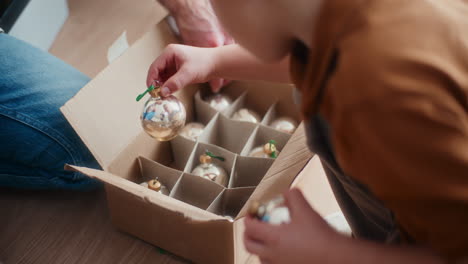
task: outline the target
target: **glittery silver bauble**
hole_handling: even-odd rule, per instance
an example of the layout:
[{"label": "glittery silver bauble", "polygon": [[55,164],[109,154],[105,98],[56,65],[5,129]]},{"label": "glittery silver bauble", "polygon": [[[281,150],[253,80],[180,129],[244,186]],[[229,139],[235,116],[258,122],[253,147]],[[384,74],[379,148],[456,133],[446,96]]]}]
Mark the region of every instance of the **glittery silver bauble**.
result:
[{"label": "glittery silver bauble", "polygon": [[145,187],[165,195],[169,195],[170,192],[169,192],[168,188],[160,183],[159,181],[155,180],[149,180],[151,181],[139,183],[141,186]]},{"label": "glittery silver bauble", "polygon": [[213,108],[217,111],[220,112],[224,110],[232,104],[232,100],[228,97],[224,95],[218,93],[208,97],[207,99],[206,97],[206,102]]},{"label": "glittery silver bauble", "polygon": [[257,123],[260,122],[260,117],[258,114],[251,110],[244,108],[242,108],[233,114],[232,118],[233,120],[249,122],[253,123]]},{"label": "glittery silver bauble", "polygon": [[185,124],[186,118],[186,111],[183,105],[175,96],[171,95],[167,97],[162,98],[156,90],[150,93],[152,95],[145,104],[140,118],[144,130],[152,137],[160,141],[167,141],[176,137]]},{"label": "glittery silver bauble", "polygon": [[191,140],[196,141],[198,138],[203,132],[205,127],[203,124],[195,122],[193,122],[185,125],[179,133],[179,135]]},{"label": "glittery silver bauble", "polygon": [[268,143],[267,144],[260,146],[259,146],[255,148],[249,153],[249,157],[266,158],[276,158],[279,154],[280,152],[275,145]]},{"label": "glittery silver bauble", "polygon": [[287,117],[281,117],[277,119],[270,123],[270,127],[271,127],[277,130],[281,131],[285,133],[291,134],[295,131],[297,127],[297,123],[294,119]]}]

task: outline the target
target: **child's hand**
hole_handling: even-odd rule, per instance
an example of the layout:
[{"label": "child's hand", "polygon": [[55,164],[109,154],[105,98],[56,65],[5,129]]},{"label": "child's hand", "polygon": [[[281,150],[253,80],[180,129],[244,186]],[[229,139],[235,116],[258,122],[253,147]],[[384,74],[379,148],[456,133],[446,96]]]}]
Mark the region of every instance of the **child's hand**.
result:
[{"label": "child's hand", "polygon": [[285,196],[286,204],[289,208],[291,219],[290,223],[277,226],[271,225],[249,217],[246,218],[245,223],[244,243],[247,250],[253,254],[258,255],[263,264],[284,263],[292,264],[322,262],[326,259],[327,248],[332,248],[334,239],[339,236],[309,205],[301,193],[298,189],[292,189]]},{"label": "child's hand", "polygon": [[[184,45],[170,44],[163,52],[152,64],[149,69],[147,79],[147,86],[149,87],[156,80],[164,83],[161,89],[162,96],[167,96],[190,84],[207,82],[211,79],[215,64],[214,59],[214,49],[210,48],[198,48]],[[221,82],[219,85],[211,88],[215,91],[219,90],[221,86]]]}]

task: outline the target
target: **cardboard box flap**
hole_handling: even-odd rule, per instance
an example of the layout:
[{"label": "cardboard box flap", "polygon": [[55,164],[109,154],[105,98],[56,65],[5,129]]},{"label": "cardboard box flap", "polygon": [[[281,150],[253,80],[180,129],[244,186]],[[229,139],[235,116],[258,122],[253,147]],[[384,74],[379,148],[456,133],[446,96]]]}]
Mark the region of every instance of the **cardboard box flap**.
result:
[{"label": "cardboard box flap", "polygon": [[177,42],[167,23],[163,22],[159,24],[141,38],[130,48],[83,88],[61,108],[62,112],[105,171],[111,162],[142,130],[139,119],[145,99],[137,103],[135,97],[146,89],[146,78],[148,69],[152,62],[163,50],[168,43]]},{"label": "cardboard box flap", "polygon": [[223,217],[187,204],[183,202],[150,190],[148,190],[134,183],[105,171],[70,165],[65,165],[65,169],[79,172],[113,186],[116,187],[125,192],[129,192],[145,201],[174,212],[179,213],[189,220],[197,222],[203,222],[215,220],[225,220]]},{"label": "cardboard box flap", "polygon": [[295,178],[302,170],[313,156],[314,155],[308,148],[303,123],[301,123],[278,157],[259,184],[251,196],[241,210],[236,219],[242,218],[246,214],[251,201],[265,201],[273,198],[281,194],[288,188]]}]

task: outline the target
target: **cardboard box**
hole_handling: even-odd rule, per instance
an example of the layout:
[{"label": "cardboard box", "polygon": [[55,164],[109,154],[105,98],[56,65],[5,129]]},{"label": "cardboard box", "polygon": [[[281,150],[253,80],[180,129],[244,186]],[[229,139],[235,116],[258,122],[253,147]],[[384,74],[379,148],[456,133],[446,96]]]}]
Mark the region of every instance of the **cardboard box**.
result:
[{"label": "cardboard box", "polygon": [[[198,143],[179,137],[169,142],[159,142],[151,138],[142,130],[139,118],[144,102],[135,103],[135,97],[144,90],[147,71],[149,66],[167,44],[177,42],[164,19],[155,28],[140,39],[129,50],[110,65],[60,109],[104,169],[100,170],[73,166],[67,168],[81,172],[104,182],[112,221],[117,228],[148,242],[197,263],[245,263],[249,256],[245,251],[242,241],[242,219],[246,214],[249,201],[270,199],[287,189],[313,155],[308,149],[302,123],[292,136],[274,130],[265,125],[277,116],[284,115],[298,119],[298,111],[293,103],[291,86],[252,82],[234,82],[222,91],[235,100],[231,107],[222,113],[216,113],[202,99],[210,89],[202,86],[187,87],[175,94],[187,108],[188,121],[197,120],[207,125]],[[231,176],[227,186],[222,186],[190,174],[192,168],[196,166],[198,157],[206,148],[227,160],[221,164]],[[282,151],[277,159],[247,158],[246,154],[254,147],[274,138]],[[262,123],[258,125],[230,120],[230,116],[243,105],[262,114]],[[171,190],[170,196],[166,196],[143,187],[138,184],[156,176]],[[227,221],[225,215],[235,216],[234,222]]]}]

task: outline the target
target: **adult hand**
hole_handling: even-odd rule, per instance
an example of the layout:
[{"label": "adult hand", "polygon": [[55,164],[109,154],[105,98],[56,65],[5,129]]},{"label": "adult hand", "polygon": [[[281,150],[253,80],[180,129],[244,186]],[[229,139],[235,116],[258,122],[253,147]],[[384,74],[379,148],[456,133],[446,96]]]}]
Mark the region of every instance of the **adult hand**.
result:
[{"label": "adult hand", "polygon": [[244,242],[247,250],[251,253],[259,256],[262,264],[288,263],[295,264],[322,262],[327,259],[328,249],[340,235],[333,230],[309,205],[302,194],[298,189],[293,189],[285,195],[286,204],[290,210],[291,223],[274,226],[250,217],[246,217],[245,224]]},{"label": "adult hand", "polygon": [[[224,30],[220,24],[212,8],[209,0],[160,0],[160,2],[168,8],[175,20],[184,44],[199,47],[217,47],[234,43],[233,38],[228,34]],[[227,81],[219,78],[210,80],[211,89],[218,90],[227,83]]]}]

